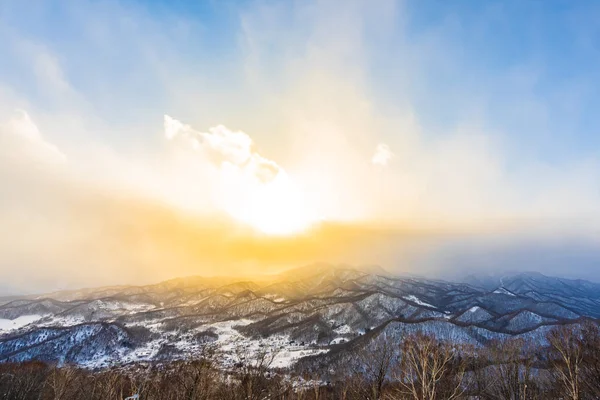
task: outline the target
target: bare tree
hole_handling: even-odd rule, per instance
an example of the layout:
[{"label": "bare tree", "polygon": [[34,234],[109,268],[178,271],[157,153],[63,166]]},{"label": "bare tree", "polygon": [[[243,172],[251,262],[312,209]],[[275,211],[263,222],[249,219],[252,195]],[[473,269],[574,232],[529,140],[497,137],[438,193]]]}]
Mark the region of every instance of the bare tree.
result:
[{"label": "bare tree", "polygon": [[378,400],[382,398],[384,383],[388,380],[395,355],[398,349],[389,336],[384,333],[382,333],[370,344],[363,349],[360,356],[361,361],[360,366],[363,379],[368,387],[368,391],[365,395],[365,399],[372,400]]},{"label": "bare tree", "polygon": [[76,377],[77,369],[70,367],[54,367],[51,372],[48,378],[48,385],[51,390],[51,395],[53,400],[67,400],[69,391],[73,389],[77,376]]},{"label": "bare tree", "polygon": [[332,374],[332,378],[335,390],[337,394],[337,399],[342,400],[349,400],[352,393],[357,391],[356,387],[361,385],[364,381],[354,372],[356,371],[352,364],[353,360],[349,357],[342,357],[332,366],[334,373]]},{"label": "bare tree", "polygon": [[269,391],[268,383],[269,370],[278,353],[277,351],[262,349],[254,353],[244,349],[238,348],[236,351],[237,359],[241,361],[236,366],[236,375],[240,385],[239,389],[243,400],[261,400]]},{"label": "bare tree", "polygon": [[214,386],[213,382],[217,379],[216,369],[214,365],[215,349],[211,346],[204,346],[201,350],[198,358],[192,361],[178,363],[173,374],[173,386],[177,388],[181,398],[187,400],[209,400],[214,392]]},{"label": "bare tree", "polygon": [[556,328],[549,332],[547,337],[551,350],[550,356],[551,370],[560,387],[563,396],[568,399],[573,400],[581,400],[583,352],[580,330],[576,327],[565,325]]},{"label": "bare tree", "polygon": [[0,393],[2,393],[5,399],[24,400],[34,399],[38,397],[43,390],[48,374],[48,366],[40,362],[29,362],[22,364],[3,364],[0,370]]},{"label": "bare tree", "polygon": [[595,399],[600,398],[600,329],[597,323],[588,321],[582,325],[581,332],[582,345],[584,354],[581,373],[583,385],[582,391],[583,389],[589,397]]},{"label": "bare tree", "polygon": [[435,400],[440,399],[451,400],[460,398],[464,392],[463,380],[465,373],[465,364],[460,355],[460,348],[447,342],[438,341],[434,335],[419,332],[406,337],[401,347],[402,351],[399,365],[396,367],[395,379],[398,386],[394,395],[389,395],[391,399],[406,398],[417,400]]},{"label": "bare tree", "polygon": [[531,343],[519,338],[515,339],[511,339],[491,341],[486,348],[479,351],[478,356],[479,365],[475,366],[473,373],[477,395],[492,400],[522,400],[534,398],[536,385],[533,374],[533,365],[535,360]]}]

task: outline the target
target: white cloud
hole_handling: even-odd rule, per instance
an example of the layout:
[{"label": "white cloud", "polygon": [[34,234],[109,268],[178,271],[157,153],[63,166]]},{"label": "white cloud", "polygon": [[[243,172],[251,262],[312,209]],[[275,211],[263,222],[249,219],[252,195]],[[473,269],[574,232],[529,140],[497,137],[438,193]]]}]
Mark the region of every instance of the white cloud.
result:
[{"label": "white cloud", "polygon": [[0,150],[0,157],[5,161],[28,163],[28,162],[63,163],[66,161],[66,156],[54,145],[43,138],[37,126],[32,120],[27,112],[23,110],[16,110],[12,118],[0,125],[0,142],[2,146]]},{"label": "white cloud", "polygon": [[267,183],[275,179],[282,170],[280,166],[275,162],[262,156],[254,150],[254,142],[246,133],[239,131],[232,131],[221,125],[211,128],[206,132],[197,131],[175,119],[165,114],[164,118],[165,136],[168,140],[184,139],[194,150],[202,150],[209,161],[220,167],[228,164],[244,170],[260,182]]},{"label": "white cloud", "polygon": [[371,160],[372,164],[382,166],[386,166],[390,160],[394,156],[390,149],[388,145],[381,143],[377,145],[374,155]]}]

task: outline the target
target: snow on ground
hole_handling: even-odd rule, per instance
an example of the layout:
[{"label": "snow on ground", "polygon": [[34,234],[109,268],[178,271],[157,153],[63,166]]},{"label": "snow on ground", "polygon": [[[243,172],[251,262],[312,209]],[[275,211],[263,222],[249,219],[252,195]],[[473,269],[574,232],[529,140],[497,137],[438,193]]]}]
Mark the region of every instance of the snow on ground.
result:
[{"label": "snow on ground", "polygon": [[235,327],[247,325],[255,321],[246,319],[227,321],[203,325],[201,330],[211,330],[218,334],[218,339],[214,342],[222,357],[221,362],[228,367],[238,362],[254,362],[261,354],[268,353],[267,358],[272,359],[271,368],[285,368],[290,366],[300,358],[311,355],[327,352],[329,350],[291,344],[288,335],[272,335],[266,338],[262,338],[258,339],[245,336],[236,330]]},{"label": "snow on ground", "polygon": [[515,296],[515,294],[514,294],[503,287],[501,287],[497,289],[492,293],[499,294],[505,294],[511,296]]},{"label": "snow on ground", "polygon": [[166,343],[166,339],[159,339],[147,342],[142,346],[138,346],[132,351],[128,353],[123,355],[119,362],[124,364],[132,362],[149,361],[153,359],[161,348],[162,344]]},{"label": "snow on ground", "polygon": [[[345,324],[344,324],[334,330],[335,333],[339,335],[342,335],[349,334],[353,333],[352,329],[349,325]],[[334,323],[335,323],[335,321],[331,321]]]},{"label": "snow on ground", "polygon": [[277,303],[284,302],[286,299],[282,297],[275,294],[267,294],[263,296],[263,297]]},{"label": "snow on ground", "polygon": [[290,348],[288,347],[287,349],[280,351],[276,354],[272,364],[271,365],[272,368],[286,368],[292,365],[302,357],[325,353],[329,350],[323,349]]},{"label": "snow on ground", "polygon": [[[149,341],[131,350],[126,350],[119,356],[118,364],[124,364],[135,362],[152,361],[163,347],[167,345],[174,347],[177,351],[174,358],[187,358],[197,356],[203,353],[203,347],[207,344],[197,340],[196,335],[200,333],[211,331],[219,337],[210,343],[217,350],[216,361],[226,367],[232,367],[238,362],[255,363],[260,356],[266,354],[265,359],[270,360],[270,368],[285,368],[290,366],[300,358],[321,353],[328,352],[327,348],[319,348],[307,345],[302,346],[291,341],[287,335],[272,335],[267,338],[254,338],[243,335],[235,328],[247,325],[255,321],[248,319],[234,320],[203,324],[183,334],[173,333],[168,334],[162,333],[160,338]],[[90,367],[103,367],[117,363],[117,360],[98,357],[86,365]],[[161,321],[151,321],[142,325],[157,333],[161,332]]]},{"label": "snow on ground", "polygon": [[155,308],[154,304],[132,302],[118,301],[112,300],[108,301],[102,300],[96,300],[96,305],[98,309],[113,311],[121,310],[122,311],[137,312],[141,312],[148,311]]},{"label": "snow on ground", "polygon": [[0,319],[0,331],[1,333],[13,331],[37,321],[44,317],[41,315],[24,315],[12,320],[8,319]]},{"label": "snow on ground", "polygon": [[67,327],[81,324],[85,322],[85,318],[82,316],[53,316],[45,318],[39,322],[38,326],[43,327],[57,326],[60,327]]},{"label": "snow on ground", "polygon": [[435,308],[438,308],[428,303],[424,302],[415,296],[413,295],[408,295],[410,296],[405,296],[404,299],[407,300],[411,301],[419,305],[424,306]]},{"label": "snow on ground", "polygon": [[[118,355],[98,354],[84,364],[87,368],[95,368],[137,362],[152,361],[163,348],[168,349],[168,345],[175,349],[174,357],[188,358],[200,355],[206,343],[198,340],[198,334],[205,332],[212,332],[219,336],[212,343],[217,351],[217,361],[226,367],[231,367],[240,362],[253,363],[263,354],[267,354],[266,359],[271,360],[270,368],[285,368],[291,366],[300,358],[321,353],[328,352],[328,348],[309,344],[301,345],[291,341],[288,335],[272,335],[266,338],[249,337],[242,334],[235,328],[256,322],[249,319],[235,320],[203,324],[183,333],[175,331],[171,332],[164,332],[163,320],[150,320],[143,323],[127,324],[127,326],[142,325],[155,334],[159,334],[158,338],[136,345],[133,349],[124,348],[117,350]],[[84,322],[83,317],[65,316],[55,316],[30,315],[20,317],[14,320],[0,320],[0,333],[18,329],[34,322],[39,326],[73,326]],[[343,325],[337,329],[337,333],[342,335],[351,331],[349,326]],[[342,338],[336,338],[334,344],[346,340]],[[78,335],[87,335],[87,330],[82,330]]]},{"label": "snow on ground", "polygon": [[[209,298],[209,296],[205,296],[200,298],[191,299],[181,304],[183,306],[192,306],[196,305]],[[164,306],[164,303],[163,304]],[[161,306],[162,308],[162,305]]]}]

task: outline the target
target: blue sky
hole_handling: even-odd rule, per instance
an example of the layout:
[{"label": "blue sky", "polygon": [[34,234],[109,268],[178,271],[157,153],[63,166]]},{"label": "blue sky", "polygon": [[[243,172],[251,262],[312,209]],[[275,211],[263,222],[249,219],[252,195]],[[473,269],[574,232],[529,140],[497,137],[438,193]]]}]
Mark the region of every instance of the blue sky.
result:
[{"label": "blue sky", "polygon": [[[382,111],[387,105],[409,100],[427,134],[439,134],[477,111],[478,118],[508,141],[515,163],[530,156],[559,164],[583,157],[597,157],[600,143],[598,107],[599,101],[599,36],[597,19],[600,14],[600,6],[592,1],[514,1],[478,2],[409,1],[395,3],[392,17],[377,15],[365,21],[362,68],[371,98],[380,103]],[[32,78],[28,60],[22,54],[20,39],[41,46],[56,57],[67,79],[103,120],[118,124],[155,115],[177,106],[170,102],[168,91],[186,90],[190,82],[180,82],[167,89],[164,75],[188,76],[200,90],[216,91],[215,86],[245,95],[250,91],[242,70],[247,50],[244,45],[243,19],[250,15],[259,19],[266,8],[275,15],[266,17],[259,69],[277,90],[279,69],[292,57],[300,55],[314,25],[332,21],[331,37],[336,35],[335,21],[345,8],[334,2],[311,5],[325,10],[317,22],[302,2],[204,1],[122,1],[118,2],[4,1],[1,10],[4,61],[0,67],[1,81],[42,109],[58,108],[51,94],[41,92]],[[244,108],[251,101],[235,99],[235,94],[228,93],[217,100],[222,108],[230,104]],[[382,29],[377,19],[385,18]]]}]

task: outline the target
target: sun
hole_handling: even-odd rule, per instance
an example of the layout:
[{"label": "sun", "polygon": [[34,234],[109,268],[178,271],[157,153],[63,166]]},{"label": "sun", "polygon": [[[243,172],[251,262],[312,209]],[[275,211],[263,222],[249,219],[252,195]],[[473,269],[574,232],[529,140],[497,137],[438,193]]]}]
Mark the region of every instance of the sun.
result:
[{"label": "sun", "polygon": [[317,220],[315,214],[300,190],[292,181],[287,173],[282,170],[271,181],[267,182],[248,180],[229,182],[234,186],[228,194],[224,209],[235,219],[250,226],[259,232],[270,235],[292,235],[308,230]]},{"label": "sun", "polygon": [[[200,190],[203,200],[207,200],[220,212],[224,211],[237,221],[265,234],[272,235],[292,235],[306,230],[318,220],[314,211],[303,192],[282,166],[273,160],[258,153],[251,137],[241,131],[233,131],[221,125],[210,128],[208,132],[200,132],[165,114],[164,121],[166,138],[175,143],[184,144],[184,155],[190,155],[189,163],[183,163],[186,175],[192,171],[198,171],[200,176],[210,176],[206,190],[202,187],[185,183],[182,192],[187,193],[191,190]],[[198,196],[183,196],[185,203],[197,204]]]}]

